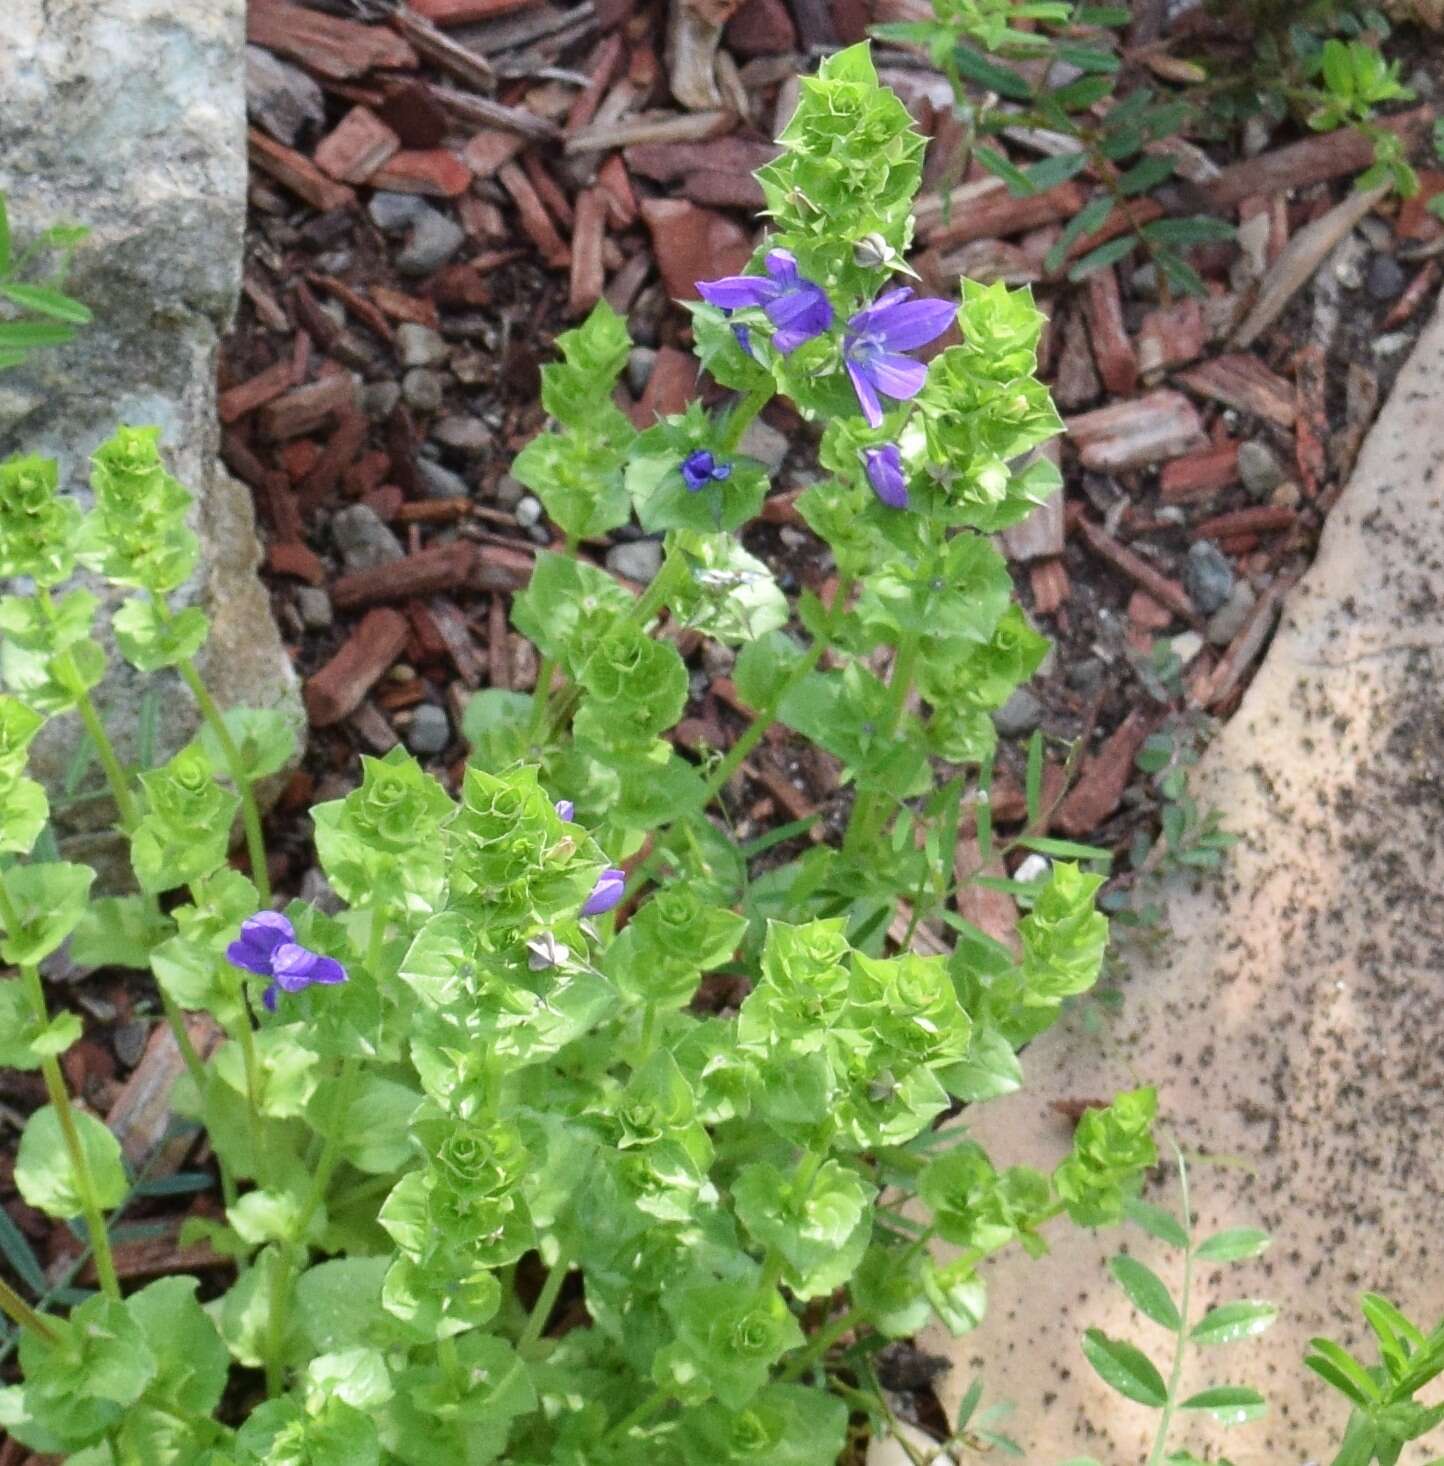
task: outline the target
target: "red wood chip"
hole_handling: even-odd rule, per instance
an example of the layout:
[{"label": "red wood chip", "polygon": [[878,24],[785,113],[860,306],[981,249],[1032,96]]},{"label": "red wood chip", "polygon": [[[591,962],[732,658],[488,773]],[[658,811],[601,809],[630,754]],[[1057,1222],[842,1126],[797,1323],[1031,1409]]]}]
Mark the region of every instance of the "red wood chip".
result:
[{"label": "red wood chip", "polygon": [[342,720],[359,706],[369,691],[399,656],[408,639],[408,622],[398,611],[388,608],[369,611],[337,653],[305,685],[304,698],[313,727],[328,726]]}]

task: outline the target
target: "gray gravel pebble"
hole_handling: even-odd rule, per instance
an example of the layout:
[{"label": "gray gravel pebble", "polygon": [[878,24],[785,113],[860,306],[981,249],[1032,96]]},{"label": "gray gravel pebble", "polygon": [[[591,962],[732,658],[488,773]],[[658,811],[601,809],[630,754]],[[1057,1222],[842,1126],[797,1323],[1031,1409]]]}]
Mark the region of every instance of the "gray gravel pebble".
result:
[{"label": "gray gravel pebble", "polygon": [[398,351],[402,364],[407,367],[431,366],[445,359],[448,354],[449,348],[439,332],[419,323],[407,321],[397,325],[396,336]]},{"label": "gray gravel pebble", "polygon": [[1022,736],[1031,733],[1041,724],[1045,711],[1044,705],[1026,686],[1020,686],[1014,691],[1005,704],[992,715],[996,730],[1001,737],[1009,738]]},{"label": "gray gravel pebble", "polygon": [[445,710],[435,704],[423,703],[417,707],[410,725],[406,732],[406,742],[414,753],[423,755],[438,754],[447,747],[451,739],[450,723]]},{"label": "gray gravel pebble", "polygon": [[430,437],[443,447],[457,452],[470,453],[484,452],[492,446],[494,434],[488,426],[478,418],[459,414],[442,417],[432,427]]},{"label": "gray gravel pebble", "polygon": [[660,569],[663,556],[663,548],[659,540],[643,539],[614,545],[607,552],[605,558],[606,567],[614,573],[643,584],[651,583]]},{"label": "gray gravel pebble", "polygon": [[1204,540],[1194,543],[1189,550],[1182,576],[1184,587],[1199,612],[1207,617],[1225,604],[1233,588],[1235,577],[1232,562],[1212,542]]},{"label": "gray gravel pebble", "polygon": [[539,524],[543,516],[544,511],[543,506],[539,500],[533,496],[529,495],[520,500],[515,507],[515,516],[518,524],[524,528],[529,529]]},{"label": "gray gravel pebble", "polygon": [[1285,472],[1268,446],[1258,440],[1249,440],[1240,444],[1238,455],[1238,470],[1240,478],[1247,492],[1256,499],[1264,499],[1284,480]]},{"label": "gray gravel pebble", "polygon": [[420,196],[382,191],[378,191],[373,196],[367,208],[369,217],[379,230],[388,234],[399,234],[428,212],[435,213]]},{"label": "gray gravel pebble", "polygon": [[407,371],[402,381],[402,396],[410,407],[422,412],[433,412],[440,408],[443,398],[443,380],[438,374],[425,368],[417,367]]},{"label": "gray gravel pebble", "polygon": [[413,278],[428,275],[450,260],[465,242],[466,236],[461,227],[448,217],[424,205],[425,211],[417,216],[413,229],[405,247],[397,257],[396,264],[400,273]]},{"label": "gray gravel pebble", "polygon": [[390,416],[401,399],[400,383],[388,380],[366,384],[362,389],[360,398],[362,410],[371,421],[380,421]]},{"label": "gray gravel pebble", "polygon": [[754,419],[744,432],[738,447],[739,454],[759,460],[773,475],[780,469],[788,451],[789,443],[785,435],[759,419]]},{"label": "gray gravel pebble", "polygon": [[1365,280],[1365,288],[1372,299],[1381,303],[1395,300],[1405,288],[1406,278],[1404,270],[1393,256],[1385,253],[1374,254],[1370,262]]},{"label": "gray gravel pebble", "polygon": [[433,499],[452,499],[469,497],[469,489],[463,478],[454,472],[422,456],[415,461],[426,497]]},{"label": "gray gravel pebble", "polygon": [[401,543],[373,509],[363,504],[356,504],[339,511],[332,519],[333,538],[348,571],[360,571],[402,559],[404,552]]},{"label": "gray gravel pebble", "polygon": [[303,586],[297,589],[296,603],[303,625],[309,630],[323,630],[333,623],[333,610],[327,591],[318,587]]},{"label": "gray gravel pebble", "polygon": [[633,348],[629,354],[626,370],[628,386],[634,397],[640,398],[651,375],[658,354],[656,350],[645,346],[638,346]]},{"label": "gray gravel pebble", "polygon": [[1256,595],[1247,580],[1238,580],[1233,587],[1226,602],[1208,620],[1205,630],[1206,639],[1211,645],[1222,647],[1230,644],[1250,614],[1256,602]]}]

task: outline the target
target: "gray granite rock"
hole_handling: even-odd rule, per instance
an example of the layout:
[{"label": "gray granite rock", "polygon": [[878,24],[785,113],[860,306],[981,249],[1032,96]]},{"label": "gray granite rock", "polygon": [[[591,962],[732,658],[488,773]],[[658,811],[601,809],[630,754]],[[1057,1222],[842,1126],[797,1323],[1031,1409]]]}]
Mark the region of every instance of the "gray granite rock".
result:
[{"label": "gray granite rock", "polygon": [[422,198],[416,195],[378,191],[372,197],[367,207],[367,213],[373,224],[385,234],[401,234],[426,214],[435,212]]},{"label": "gray granite rock", "polygon": [[1034,731],[1041,723],[1045,713],[1044,706],[1037,696],[1024,685],[1014,690],[1004,705],[993,713],[993,720],[999,736],[1007,738],[1024,736]]},{"label": "gray granite rock", "polygon": [[374,510],[365,504],[355,504],[338,512],[332,519],[332,535],[347,570],[353,572],[370,569],[401,559],[405,552],[400,541]]},{"label": "gray granite rock", "polygon": [[402,396],[408,405],[417,411],[429,413],[439,409],[443,400],[444,388],[443,379],[436,373],[423,367],[416,367],[406,372],[401,385]]},{"label": "gray granite rock", "polygon": [[1225,603],[1233,587],[1235,577],[1232,562],[1211,541],[1201,540],[1190,546],[1182,576],[1184,587],[1198,611],[1204,615],[1211,615]]},{"label": "gray granite rock", "polygon": [[422,212],[417,213],[406,245],[397,258],[397,268],[404,275],[418,277],[430,274],[453,257],[465,241],[466,234],[456,222],[422,202]]},{"label": "gray granite rock", "polygon": [[451,740],[450,724],[445,710],[435,704],[423,703],[417,707],[406,733],[406,741],[412,752],[422,755],[432,755],[442,752]]},{"label": "gray granite rock", "polygon": [[607,552],[605,558],[606,569],[639,583],[648,584],[655,578],[661,566],[663,555],[663,546],[656,540],[643,539],[614,545]]},{"label": "gray granite rock", "polygon": [[416,464],[426,497],[436,499],[452,499],[469,497],[469,490],[463,478],[453,471],[427,458],[423,457],[418,459]]},{"label": "gray granite rock", "polygon": [[[191,522],[202,546],[198,571],[174,603],[202,605],[213,624],[200,669],[218,703],[279,708],[299,731],[304,724],[295,677],[255,572],[260,558],[249,492],[218,467],[214,389],[219,338],[231,321],[239,289],[245,210],[244,0],[114,0],[103,6],[52,0],[6,0],[0,22],[0,93],[5,99],[0,181],[18,243],[57,223],[83,224],[91,232],[76,252],[66,289],[90,306],[95,320],[68,345],[37,353],[23,369],[0,376],[0,457],[34,451],[59,460],[64,489],[85,497],[89,453],[120,423],[159,425],[168,467],[197,496]],[[165,706],[156,754],[166,758],[191,736],[198,721],[190,697],[172,676],[144,677],[123,666],[110,648],[111,671],[96,696],[123,760],[134,759],[144,690],[156,687]],[[92,800],[61,815],[57,823],[66,856],[97,861],[105,880],[121,877],[108,806]],[[32,773],[55,786],[62,779],[81,735],[75,718],[54,719],[33,748]],[[126,594],[107,595],[102,620]]]},{"label": "gray granite rock", "polygon": [[439,332],[420,323],[407,321],[399,324],[396,330],[396,338],[399,356],[403,365],[408,368],[432,366],[446,358],[449,348]]},{"label": "gray granite rock", "polygon": [[430,437],[443,447],[457,453],[475,454],[485,452],[493,445],[494,433],[481,419],[461,414],[453,414],[440,419],[432,426]]},{"label": "gray granite rock", "polygon": [[1285,478],[1284,470],[1269,447],[1257,440],[1247,440],[1239,445],[1237,464],[1240,479],[1249,494],[1259,500],[1266,498]]},{"label": "gray granite rock", "polygon": [[306,132],[320,128],[325,120],[324,96],[318,83],[305,72],[260,47],[247,45],[245,49],[244,71],[246,111],[249,119],[286,146],[294,146]]}]

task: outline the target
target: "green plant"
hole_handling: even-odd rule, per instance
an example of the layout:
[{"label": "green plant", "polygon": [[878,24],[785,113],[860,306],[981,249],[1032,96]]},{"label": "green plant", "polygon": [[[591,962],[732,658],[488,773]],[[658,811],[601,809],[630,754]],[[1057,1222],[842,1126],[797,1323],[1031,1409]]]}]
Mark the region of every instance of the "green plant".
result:
[{"label": "green plant", "polygon": [[[1398,62],[1386,62],[1362,36],[1389,31],[1378,12],[1335,2],[1300,8],[1289,1],[1276,16],[1268,4],[1250,0],[1238,22],[1256,42],[1245,54],[1216,62],[1151,53],[1153,71],[1179,85],[1163,89],[1131,58],[1125,34],[1133,19],[1129,6],[1054,0],[933,0],[933,20],[879,25],[877,35],[923,46],[950,79],[972,142],[971,155],[1021,198],[1084,176],[1099,186],[1093,197],[1070,218],[1045,258],[1046,269],[1079,280],[1142,249],[1165,289],[1202,296],[1203,283],[1186,257],[1191,246],[1233,238],[1233,226],[1207,213],[1182,213],[1149,197],[1174,178],[1179,164],[1178,139],[1188,134],[1206,138],[1258,115],[1278,117],[1291,107],[1315,131],[1354,127],[1372,141],[1375,161],[1359,178],[1361,188],[1387,183],[1407,197],[1419,186],[1399,137],[1376,121],[1378,105],[1413,96],[1398,80]],[[1047,151],[1039,161],[1019,167],[985,140],[1007,132]]]},{"label": "green plant", "polygon": [[[1257,1335],[1272,1325],[1279,1310],[1272,1304],[1254,1299],[1237,1299],[1208,1309],[1194,1321],[1191,1314],[1194,1284],[1200,1267],[1217,1267],[1258,1256],[1271,1242],[1266,1232],[1247,1228],[1226,1230],[1196,1241],[1186,1162],[1177,1155],[1181,1216],[1136,1199],[1127,1204],[1128,1217],[1151,1237],[1182,1253],[1180,1288],[1177,1301],[1167,1283],[1149,1266],[1127,1254],[1118,1254],[1109,1261],[1110,1274],[1142,1317],[1172,1336],[1173,1359],[1167,1379],[1139,1347],[1093,1328],[1085,1333],[1081,1347],[1093,1370],[1118,1394],[1159,1412],[1159,1423],[1145,1466],[1202,1466],[1188,1450],[1168,1450],[1169,1430],[1178,1411],[1206,1416],[1228,1427],[1260,1418],[1266,1412],[1266,1400],[1252,1387],[1229,1384],[1213,1385],[1180,1399],[1183,1362],[1189,1349],[1208,1351]],[[1098,1466],[1088,1458],[1079,1458],[1066,1466]]]},{"label": "green plant", "polygon": [[[951,77],[959,105],[980,139],[1014,129],[1044,129],[1054,137],[1056,149],[1039,161],[1020,168],[987,143],[976,142],[973,155],[1017,196],[1031,196],[1086,173],[1102,190],[1071,218],[1047,254],[1046,269],[1057,272],[1080,248],[1085,251],[1068,268],[1074,281],[1118,261],[1141,246],[1168,288],[1201,295],[1204,286],[1183,252],[1191,245],[1233,237],[1232,226],[1206,215],[1161,218],[1136,214],[1134,206],[1175,174],[1177,157],[1156,145],[1179,134],[1193,114],[1190,102],[1137,79],[1115,99],[1124,70],[1122,32],[1132,20],[1128,6],[1058,3],[1013,4],[1010,0],[934,0],[934,20],[879,26],[880,35],[925,45],[933,62]],[[970,84],[983,90],[976,100],[967,90]]]},{"label": "green plant", "polygon": [[[36,593],[1,600],[0,955],[20,976],[0,982],[7,1061],[43,1071],[52,1099],[27,1125],[14,1176],[26,1201],[56,1217],[83,1216],[102,1286],[62,1318],[3,1285],[0,1305],[20,1331],[21,1382],[0,1392],[0,1424],[24,1444],[89,1466],[476,1463],[830,1466],[844,1443],[855,1350],[937,1320],[963,1334],[982,1316],[982,1260],[1014,1243],[1035,1253],[1052,1223],[1117,1224],[1154,1159],[1152,1090],[1131,1090],[1081,1126],[1073,1153],[1050,1175],[994,1163],[943,1118],[1021,1084],[1016,1051],[1096,979],[1108,932],[1090,875],[1059,845],[1010,952],[953,916],[953,850],[966,780],[987,781],[995,710],[1043,656],[989,539],[1057,488],[1056,472],[1025,454],[1060,426],[1033,368],[1041,320],[1027,293],[965,285],[962,302],[916,300],[890,283],[908,245],[923,142],[858,47],[825,61],[762,175],[774,230],[751,274],[703,284],[693,318],[700,357],[735,400],[717,416],[695,406],[638,434],[610,403],[630,343],[605,305],[563,339],[542,391],[554,424],[517,463],[570,544],[543,557],[512,615],[546,660],[536,694],[479,693],[466,720],[476,747],[456,797],[403,751],[364,761],[360,786],[312,811],[318,859],[343,909],[271,908],[254,786],[293,752],[278,716],[215,707],[193,666],[206,618],[168,603],[194,563],[185,492],[164,468],[154,430],[124,428],[95,455],[89,515],[59,493],[54,465],[33,457],[0,464],[0,575],[30,577]],[[237,1266],[229,1288],[202,1304],[194,1278],[166,1278],[123,1297],[104,1217],[131,1189],[114,1137],[66,1096],[57,1061],[79,1024],[48,1010],[37,966],[66,939],[154,975],[188,1065],[180,1107],[203,1124],[219,1163],[225,1217],[189,1226]],[[829,602],[803,597],[794,636],[782,592],[736,537],[766,493],[765,473],[738,452],[747,425],[778,391],[820,423],[824,478],[799,503],[836,558],[843,586]],[[91,901],[88,868],[35,856],[46,796],[25,774],[25,746],[47,717],[84,720],[128,839],[139,893]],[[742,848],[709,813],[776,720],[839,758],[855,791],[842,841],[782,858],[789,829]],[[121,654],[141,672],[176,667],[206,720],[201,735],[159,768],[123,768],[89,695],[105,669],[90,591],[66,587],[76,563],[135,591],[110,625]],[[662,619],[739,647],[734,682],[758,716],[724,755],[694,765],[665,738],[687,704],[689,675]],[[574,551],[631,515],[668,535],[662,571],[638,599]],[[955,950],[929,957],[889,947],[886,934],[905,901],[917,922],[953,923]],[[182,1010],[208,1011],[227,1037],[204,1066],[186,1043]],[[964,338],[924,365],[911,354],[957,322]],[[239,815],[250,875],[226,862]],[[964,771],[938,789],[933,757]]]},{"label": "green plant", "polygon": [[[0,316],[0,370],[21,365],[35,349],[66,343],[74,337],[74,327],[90,322],[89,308],[60,290],[73,249],[86,237],[86,229],[68,226],[54,226],[44,231],[34,242],[19,252],[14,247],[4,193],[0,193],[0,297],[10,309]],[[40,281],[25,279],[31,264],[47,250],[60,256],[52,274]]]},{"label": "green plant", "polygon": [[1368,1466],[1372,1462],[1394,1466],[1405,1445],[1426,1435],[1444,1420],[1444,1405],[1425,1405],[1415,1398],[1426,1386],[1444,1374],[1444,1319],[1427,1336],[1381,1295],[1365,1293],[1360,1307],[1375,1341],[1380,1362],[1372,1368],[1361,1363],[1339,1345],[1325,1338],[1313,1338],[1305,1364],[1350,1401],[1353,1407],[1341,1447],[1332,1466]]}]

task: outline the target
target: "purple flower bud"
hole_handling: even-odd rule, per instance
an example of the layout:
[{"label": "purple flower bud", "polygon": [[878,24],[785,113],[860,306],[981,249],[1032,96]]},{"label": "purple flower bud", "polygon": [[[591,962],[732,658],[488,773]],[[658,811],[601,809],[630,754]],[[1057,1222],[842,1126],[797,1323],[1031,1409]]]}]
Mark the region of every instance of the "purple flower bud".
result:
[{"label": "purple flower bud", "polygon": [[731,463],[718,461],[709,450],[699,449],[688,454],[681,464],[681,472],[689,492],[697,492],[713,481],[724,481],[730,477],[732,470]]},{"label": "purple flower bud", "polygon": [[[800,275],[795,257],[787,250],[771,250],[764,261],[765,276],[728,276],[712,282],[697,282],[697,290],[703,299],[725,311],[760,307],[776,329],[771,344],[784,356],[831,328],[834,312],[824,289]],[[749,341],[740,339],[744,349],[750,351]]]},{"label": "purple flower bud", "polygon": [[917,395],[926,383],[927,367],[902,353],[924,346],[944,333],[956,319],[956,305],[944,300],[911,300],[912,290],[906,287],[885,292],[870,306],[849,318],[844,345],[844,361],[868,425],[878,427],[884,418],[879,395],[906,401]]},{"label": "purple flower bud", "polygon": [[229,944],[226,955],[229,961],[249,972],[273,979],[263,994],[263,1002],[268,1011],[275,1012],[280,992],[295,993],[313,985],[331,985],[347,982],[347,974],[340,961],[315,952],[294,941],[294,928],[284,915],[266,909],[243,922],[239,939]]},{"label": "purple flower bud", "polygon": [[568,823],[574,821],[574,803],[566,799],[556,801],[555,810],[561,820]]},{"label": "purple flower bud", "polygon": [[886,443],[880,446],[864,450],[863,455],[866,474],[878,498],[887,506],[894,509],[907,509],[909,501],[906,477],[902,467],[900,449],[896,443]]},{"label": "purple flower bud", "polygon": [[607,868],[601,874],[581,910],[582,916],[596,916],[612,910],[621,901],[625,887],[625,872],[617,868]]}]

